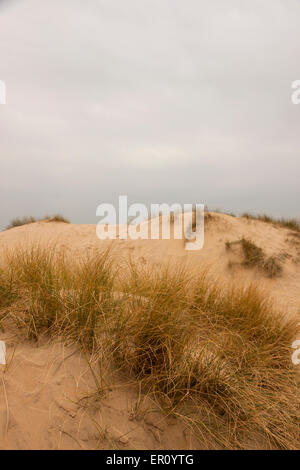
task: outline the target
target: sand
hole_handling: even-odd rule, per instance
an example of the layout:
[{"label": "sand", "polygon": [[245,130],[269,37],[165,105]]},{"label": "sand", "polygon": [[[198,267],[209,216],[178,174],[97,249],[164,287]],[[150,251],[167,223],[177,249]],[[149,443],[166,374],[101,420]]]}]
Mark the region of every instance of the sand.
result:
[{"label": "sand", "polygon": [[[178,420],[164,416],[155,403],[148,399],[140,405],[140,395],[135,384],[126,382],[123,377],[115,377],[115,383],[108,389],[104,389],[100,402],[96,395],[96,386],[86,358],[76,347],[48,341],[35,345],[21,339],[12,331],[0,332],[0,339],[6,343],[8,364],[0,367],[0,449],[93,449],[97,448],[124,449],[189,449],[199,445],[192,440],[190,431]],[[239,283],[258,282],[276,302],[284,314],[300,317],[300,237],[288,229],[278,227],[262,222],[215,213],[205,226],[205,242],[202,250],[190,252],[184,250],[184,240],[99,240],[96,235],[96,226],[46,222],[39,222],[11,229],[0,233],[0,261],[5,251],[32,244],[44,246],[55,245],[56,249],[62,249],[76,257],[86,253],[92,254],[111,246],[116,261],[122,265],[130,257],[135,261],[144,265],[159,265],[177,261],[187,263],[194,267],[207,268],[220,282]],[[283,273],[278,278],[268,279],[260,270],[241,268],[241,254],[238,247],[229,251],[225,249],[225,243],[237,240],[244,236],[249,238],[270,256],[274,256],[282,261]],[[228,267],[230,261],[233,267]]]},{"label": "sand", "polygon": [[191,441],[190,432],[174,419],[166,418],[149,398],[139,405],[139,392],[135,385],[120,378],[108,390],[104,390],[100,398],[96,394],[96,387],[86,359],[76,348],[52,343],[37,346],[18,342],[4,333],[4,338],[8,347],[8,367],[4,374],[0,370],[0,449],[132,449],[189,448]]}]

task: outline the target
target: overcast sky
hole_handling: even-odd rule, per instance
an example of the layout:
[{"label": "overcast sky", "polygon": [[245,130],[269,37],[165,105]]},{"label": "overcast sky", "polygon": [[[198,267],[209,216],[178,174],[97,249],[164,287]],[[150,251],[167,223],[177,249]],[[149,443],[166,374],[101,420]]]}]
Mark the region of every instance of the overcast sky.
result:
[{"label": "overcast sky", "polygon": [[0,79],[6,82],[7,104],[0,106],[0,230],[14,217],[60,212],[76,223],[97,223],[96,208],[101,202],[116,203],[119,194],[127,194],[129,202],[154,203],[162,202],[203,203],[209,207],[233,211],[267,212],[277,216],[300,216],[300,106],[291,103],[291,83],[300,77],[300,0],[42,0],[0,0]]}]

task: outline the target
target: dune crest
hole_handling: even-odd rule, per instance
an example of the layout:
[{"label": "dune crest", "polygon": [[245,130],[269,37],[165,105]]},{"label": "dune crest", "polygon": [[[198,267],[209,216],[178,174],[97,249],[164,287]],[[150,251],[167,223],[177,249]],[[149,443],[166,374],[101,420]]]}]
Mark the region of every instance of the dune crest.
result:
[{"label": "dune crest", "polygon": [[[123,313],[131,324],[124,324],[128,331],[118,353],[124,362],[147,383],[147,376],[156,367],[168,372],[164,354],[156,343],[157,339],[164,341],[177,332],[172,328],[178,324],[183,331],[189,321],[193,332],[194,316],[185,319],[185,304],[193,311],[193,303],[188,304],[188,281],[184,286],[182,307],[180,293],[182,286],[181,274],[165,275],[162,270],[183,265],[188,273],[206,272],[222,286],[245,286],[254,281],[259,285],[281,310],[285,319],[299,319],[300,251],[300,237],[298,232],[261,221],[235,217],[218,213],[211,213],[205,224],[205,241],[203,250],[190,252],[185,250],[184,240],[98,240],[95,225],[78,225],[41,221],[13,228],[0,233],[0,267],[5,265],[8,254],[34,248],[64,254],[69,267],[84,255],[93,261],[109,248],[114,262],[126,278],[130,262],[146,272],[162,272],[161,282],[166,282],[166,293],[160,292],[157,285],[142,277],[137,279],[146,283],[141,286],[132,284],[128,291],[113,290],[104,267],[100,274],[103,290],[91,290],[96,309],[108,300],[124,309]],[[222,448],[235,444],[217,439],[217,431],[213,431],[212,443],[196,439],[187,420],[177,418],[163,411],[154,393],[144,394],[130,375],[126,377],[117,370],[102,369],[99,359],[99,343],[91,357],[81,346],[80,339],[73,342],[62,334],[54,338],[37,332],[39,313],[26,323],[27,306],[21,301],[13,303],[15,321],[7,320],[9,308],[2,308],[0,340],[5,341],[7,352],[6,365],[0,365],[0,449],[169,449]],[[235,348],[240,340],[252,346],[252,339],[248,337],[247,326],[242,326],[239,340],[235,330],[227,332],[226,319],[219,332],[214,330],[214,340],[206,344],[207,326],[214,320],[217,328],[221,324],[218,318],[209,317],[214,311],[202,291],[199,297],[208,316],[202,317],[201,305],[196,312],[203,324],[193,341],[206,345],[200,354],[189,339],[185,348],[179,350],[177,345],[182,343],[180,334],[171,349],[174,361],[182,357],[182,376],[176,377],[183,389],[188,386],[194,394],[193,384],[186,383],[184,377],[189,374],[188,364],[196,364],[198,374],[205,372],[207,383],[210,384],[210,364],[217,360],[215,374],[237,393],[234,368]],[[37,292],[33,291],[30,308],[33,312],[40,296],[50,295],[45,305],[53,309],[53,313],[45,312],[45,322],[49,321],[62,332],[63,318],[54,320],[61,305],[68,305],[70,316],[78,308],[89,303],[83,287],[77,290],[55,286],[56,278],[48,271],[40,292],[36,279],[30,280]],[[148,331],[147,307],[159,323],[167,314],[171,324],[152,331],[148,351],[139,358],[138,340],[147,345]],[[255,287],[244,294],[240,293],[245,315],[251,319],[248,302],[260,311],[269,313],[268,306],[264,307]],[[253,434],[249,441],[237,437],[236,446],[247,448],[272,448],[272,437]],[[216,406],[215,427],[221,426],[226,404],[221,410],[222,401]],[[88,283],[94,272],[96,285],[98,281],[97,266],[85,269],[83,264],[82,271]],[[232,363],[224,361],[220,352],[224,346],[228,349]],[[224,315],[220,294],[212,288],[211,292]],[[233,326],[239,313],[228,302],[227,306],[232,315]],[[152,309],[157,301],[167,304],[166,311]],[[258,325],[267,330],[270,319],[262,320],[258,318]],[[141,333],[138,316],[142,312],[145,331]],[[51,282],[60,295],[51,299]],[[199,406],[199,413],[207,418],[207,408]],[[101,332],[93,323],[91,336],[97,331],[101,340]],[[138,345],[131,343],[130,334],[133,330]],[[291,333],[292,323],[286,329],[286,339]],[[164,379],[168,388],[172,382],[167,375]],[[270,350],[277,345],[270,336]],[[280,330],[280,320],[274,318],[276,328]],[[73,335],[73,319],[68,327]],[[111,296],[105,297],[106,284]],[[190,334],[187,329],[184,339],[189,338]],[[27,339],[22,335],[25,327]],[[169,294],[174,295],[169,304]],[[202,393],[210,395],[206,388]],[[274,271],[275,264],[281,268]],[[34,270],[28,275],[35,276]]]}]

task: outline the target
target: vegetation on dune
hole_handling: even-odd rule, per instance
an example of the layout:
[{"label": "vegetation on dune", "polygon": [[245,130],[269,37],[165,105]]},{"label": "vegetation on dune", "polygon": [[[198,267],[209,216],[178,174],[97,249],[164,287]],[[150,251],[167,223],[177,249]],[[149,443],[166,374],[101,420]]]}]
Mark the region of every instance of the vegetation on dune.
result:
[{"label": "vegetation on dune", "polygon": [[232,242],[227,241],[225,244],[227,251],[231,249],[233,245],[239,244],[242,248],[244,258],[241,264],[246,267],[249,268],[257,267],[259,269],[268,277],[272,278],[277,276],[282,273],[282,266],[278,259],[273,256],[268,257],[263,250],[250,240],[243,237],[243,239]]},{"label": "vegetation on dune", "polygon": [[199,439],[201,447],[233,449],[260,447],[294,449],[299,447],[299,418],[300,402],[296,371],[291,359],[291,345],[297,334],[297,325],[278,313],[254,284],[246,288],[223,289],[204,274],[193,275],[182,267],[141,269],[132,263],[125,274],[116,269],[112,256],[107,252],[71,263],[62,255],[52,250],[36,247],[29,250],[9,253],[0,273],[0,327],[5,328],[16,324],[20,334],[38,342],[44,336],[60,337],[81,347],[98,358],[99,372],[95,372],[99,393],[107,387],[107,377],[103,380],[103,371],[119,371],[136,381],[143,392],[154,396],[164,411],[181,419],[191,428]]},{"label": "vegetation on dune", "polygon": [[28,224],[34,223],[38,220],[33,217],[29,216],[24,216],[26,217],[18,218],[14,218],[6,228],[6,230],[12,228]]},{"label": "vegetation on dune", "polygon": [[[271,224],[278,227],[285,228],[289,229],[295,232],[300,232],[300,220],[295,218],[277,218],[264,214],[253,214],[246,212],[239,216],[248,220],[256,220]],[[224,210],[218,209],[211,209],[209,212],[207,208],[206,211],[207,213],[212,212],[228,215],[234,217],[238,217],[235,213]]]},{"label": "vegetation on dune", "polygon": [[56,214],[52,216],[46,216],[42,219],[40,220],[44,220],[48,222],[55,222],[70,223],[70,221],[66,218],[59,214]]},{"label": "vegetation on dune", "polygon": [[12,220],[5,230],[11,229],[12,228],[21,226],[37,222],[39,221],[56,222],[70,223],[70,221],[62,216],[63,215],[55,214],[57,215],[49,216],[47,215],[41,218],[35,218],[31,216],[27,216],[20,218],[16,218]]},{"label": "vegetation on dune", "polygon": [[255,215],[247,213],[245,213],[241,216],[249,220],[257,220],[274,225],[275,226],[289,229],[293,231],[300,232],[300,221],[294,218],[290,219],[287,219],[283,218],[277,219],[267,215]]}]

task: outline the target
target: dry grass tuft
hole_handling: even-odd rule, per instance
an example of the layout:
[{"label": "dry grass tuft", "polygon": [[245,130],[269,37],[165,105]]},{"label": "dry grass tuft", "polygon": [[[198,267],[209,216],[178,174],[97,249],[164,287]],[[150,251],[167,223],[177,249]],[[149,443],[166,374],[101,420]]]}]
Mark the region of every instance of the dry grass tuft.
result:
[{"label": "dry grass tuft", "polygon": [[258,220],[271,224],[275,226],[286,228],[296,232],[300,232],[300,221],[296,219],[284,219],[286,218],[277,219],[267,215],[255,215],[247,213],[245,213],[241,216],[249,220]]},{"label": "dry grass tuft", "polygon": [[42,220],[45,220],[49,222],[55,222],[66,223],[70,223],[70,221],[66,218],[59,214],[57,214],[49,217],[45,216]]},{"label": "dry grass tuft", "polygon": [[29,224],[34,223],[38,220],[33,217],[29,216],[26,216],[22,218],[14,218],[6,228],[6,230],[16,227]]},{"label": "dry grass tuft", "polygon": [[6,312],[2,323],[14,321],[22,333],[37,341],[44,335],[65,338],[68,342],[77,343],[87,352],[93,353],[93,362],[98,359],[99,371],[94,370],[101,385],[103,369],[118,370],[137,382],[145,394],[150,394],[157,400],[164,411],[181,419],[192,429],[204,448],[242,449],[255,447],[292,449],[299,448],[299,415],[300,403],[296,370],[291,361],[291,345],[297,334],[296,323],[279,314],[255,285],[242,289],[224,289],[204,274],[196,276],[181,266],[152,269],[140,268],[133,264],[129,265],[127,275],[117,272],[109,252],[102,253],[94,258],[85,258],[74,264],[53,250],[35,247],[29,250],[7,255],[6,263],[1,272],[1,313]]},{"label": "dry grass tuft", "polygon": [[70,221],[62,216],[58,214],[51,216],[46,215],[45,217],[39,218],[35,218],[31,216],[26,216],[22,218],[16,218],[12,220],[5,230],[33,223],[40,221],[55,222],[59,222],[70,223]]},{"label": "dry grass tuft", "polygon": [[231,249],[233,245],[240,244],[242,248],[244,259],[242,265],[248,268],[256,267],[262,271],[263,271],[266,276],[272,278],[278,276],[282,273],[282,266],[278,260],[273,256],[267,257],[263,250],[251,241],[243,237],[241,240],[230,242],[227,241],[225,244],[227,250]]}]

